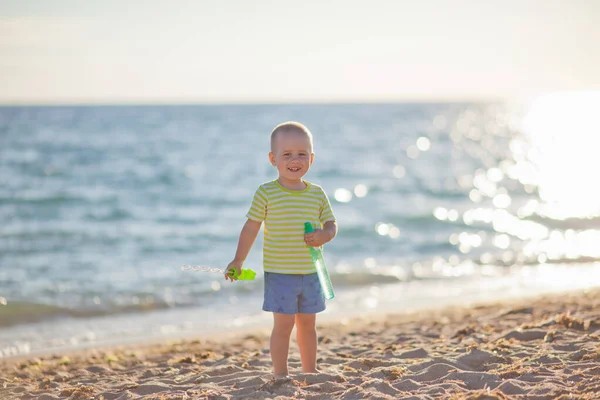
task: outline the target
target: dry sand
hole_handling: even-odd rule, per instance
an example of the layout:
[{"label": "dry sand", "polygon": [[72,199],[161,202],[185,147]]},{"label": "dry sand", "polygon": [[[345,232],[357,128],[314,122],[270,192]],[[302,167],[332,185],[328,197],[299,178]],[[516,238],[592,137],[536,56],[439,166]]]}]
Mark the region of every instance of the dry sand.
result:
[{"label": "dry sand", "polygon": [[290,358],[290,378],[274,379],[270,374],[271,365],[268,350],[268,332],[264,331],[213,339],[190,340],[134,347],[90,350],[28,359],[8,359],[0,361],[0,399],[261,399],[364,399],[600,399],[600,289],[466,308],[449,308],[409,314],[357,318],[320,327],[319,374],[300,374],[300,362],[296,343],[292,343]]}]

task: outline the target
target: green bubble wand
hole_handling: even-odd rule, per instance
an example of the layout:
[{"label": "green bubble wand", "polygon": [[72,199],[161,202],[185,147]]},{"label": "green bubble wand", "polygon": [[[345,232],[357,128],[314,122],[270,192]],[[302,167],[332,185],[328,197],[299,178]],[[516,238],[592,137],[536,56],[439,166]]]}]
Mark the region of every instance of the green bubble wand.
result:
[{"label": "green bubble wand", "polygon": [[[315,248],[309,245],[309,250],[314,264],[317,271],[317,273],[325,298],[329,300],[333,299],[335,295],[334,294],[333,286],[329,276],[323,256],[322,250],[319,248]],[[310,222],[305,222],[304,226],[305,228],[305,233],[309,233],[314,232],[314,228]]]},{"label": "green bubble wand", "polygon": [[[236,268],[231,268],[228,272],[228,276],[235,279],[240,280],[254,280],[256,275],[255,271],[251,269],[242,269],[238,275]],[[224,274],[226,270],[213,267],[185,265],[180,268],[184,271],[207,272],[214,272]]]}]

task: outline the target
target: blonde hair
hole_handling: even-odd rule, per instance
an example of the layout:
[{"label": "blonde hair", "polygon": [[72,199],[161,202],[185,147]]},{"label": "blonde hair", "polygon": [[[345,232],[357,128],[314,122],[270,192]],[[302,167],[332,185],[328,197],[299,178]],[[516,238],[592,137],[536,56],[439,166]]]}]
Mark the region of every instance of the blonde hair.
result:
[{"label": "blonde hair", "polygon": [[271,151],[275,150],[274,149],[274,144],[276,137],[279,133],[283,133],[294,132],[305,134],[309,139],[312,150],[313,144],[313,137],[311,133],[308,128],[304,125],[298,122],[292,121],[287,121],[276,126],[271,133],[270,137],[270,141]]}]

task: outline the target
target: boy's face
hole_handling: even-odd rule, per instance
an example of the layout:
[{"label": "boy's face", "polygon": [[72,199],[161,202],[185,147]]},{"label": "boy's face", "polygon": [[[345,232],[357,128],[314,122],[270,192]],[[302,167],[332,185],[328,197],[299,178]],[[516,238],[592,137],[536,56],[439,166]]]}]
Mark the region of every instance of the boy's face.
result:
[{"label": "boy's face", "polygon": [[290,181],[299,181],[308,171],[314,159],[311,142],[308,136],[304,132],[291,131],[286,132],[278,132],[275,137],[272,150],[269,154],[270,163],[277,168],[279,173],[280,178]]}]

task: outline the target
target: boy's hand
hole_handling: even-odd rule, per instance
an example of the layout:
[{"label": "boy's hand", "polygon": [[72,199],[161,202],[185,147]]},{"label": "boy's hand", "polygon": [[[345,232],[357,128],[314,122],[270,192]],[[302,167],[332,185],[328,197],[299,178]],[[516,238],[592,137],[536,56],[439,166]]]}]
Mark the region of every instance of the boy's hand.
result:
[{"label": "boy's hand", "polygon": [[237,279],[231,276],[229,276],[229,272],[232,268],[233,269],[237,270],[237,275],[235,276],[239,276],[241,274],[242,264],[243,263],[233,260],[235,261],[230,262],[227,267],[224,275],[226,280],[236,281]]},{"label": "boy's hand", "polygon": [[319,247],[331,240],[331,237],[329,233],[321,229],[317,229],[313,232],[307,233],[303,236],[306,244],[311,247]]}]

